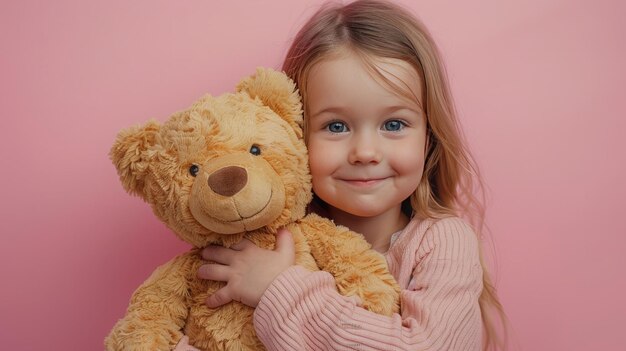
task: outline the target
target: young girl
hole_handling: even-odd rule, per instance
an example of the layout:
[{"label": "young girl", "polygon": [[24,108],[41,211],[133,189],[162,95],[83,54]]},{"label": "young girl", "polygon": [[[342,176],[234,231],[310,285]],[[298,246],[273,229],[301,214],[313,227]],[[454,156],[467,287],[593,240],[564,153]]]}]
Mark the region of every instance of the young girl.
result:
[{"label": "young girl", "polygon": [[[482,227],[482,210],[474,195],[474,185],[480,186],[480,180],[459,129],[443,65],[433,41],[422,24],[401,8],[382,1],[364,0],[341,6],[325,6],[308,21],[297,35],[286,57],[283,69],[297,83],[305,106],[305,130],[315,196],[315,211],[363,235],[373,248],[386,255],[390,271],[401,285],[401,314],[388,317],[375,314],[360,308],[357,300],[338,295],[332,276],[325,272],[310,272],[294,263],[293,242],[288,232],[280,231],[275,251],[262,250],[245,240],[231,248],[207,247],[202,256],[218,263],[203,266],[198,274],[203,278],[224,281],[228,284],[209,298],[207,304],[213,308],[235,299],[256,308],[254,318],[256,332],[268,350],[478,350],[497,347],[491,312],[503,313],[483,264],[477,232]],[[465,216],[475,223],[474,230],[458,216]],[[177,350],[189,350],[184,338]]]}]

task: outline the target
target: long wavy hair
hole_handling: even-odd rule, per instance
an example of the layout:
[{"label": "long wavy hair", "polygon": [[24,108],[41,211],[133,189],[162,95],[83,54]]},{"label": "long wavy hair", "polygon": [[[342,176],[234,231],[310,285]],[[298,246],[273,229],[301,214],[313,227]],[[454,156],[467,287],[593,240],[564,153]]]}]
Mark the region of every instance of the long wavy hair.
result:
[{"label": "long wavy hair", "polygon": [[[399,59],[411,64],[421,76],[423,86],[422,107],[427,117],[428,144],[423,175],[415,192],[403,205],[403,209],[420,218],[442,218],[448,216],[460,216],[469,220],[480,240],[485,231],[484,214],[485,193],[479,170],[468,149],[457,118],[445,68],[438,49],[431,36],[423,24],[406,10],[389,2],[377,0],[361,0],[345,5],[327,3],[310,18],[296,35],[284,61],[282,69],[295,81],[303,98],[305,123],[304,127],[306,139],[308,125],[307,96],[307,82],[311,68],[317,63],[346,49],[359,56],[372,75],[390,88],[406,97],[415,99],[408,90],[389,81],[376,66],[375,58],[388,58]],[[503,349],[506,341],[506,317],[487,269],[481,248],[480,258],[483,269],[483,290],[479,299],[483,324],[483,340],[484,350]]]}]

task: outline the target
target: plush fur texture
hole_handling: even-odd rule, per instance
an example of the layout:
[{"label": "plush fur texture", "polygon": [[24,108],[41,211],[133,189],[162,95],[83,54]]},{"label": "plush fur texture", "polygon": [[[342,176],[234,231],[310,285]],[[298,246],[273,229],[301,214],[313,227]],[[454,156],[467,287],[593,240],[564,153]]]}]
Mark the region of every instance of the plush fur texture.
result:
[{"label": "plush fur texture", "polygon": [[227,93],[217,97],[205,96],[184,111],[174,114],[163,124],[153,121],[121,131],[110,153],[124,187],[129,193],[137,195],[151,205],[156,215],[182,240],[195,247],[158,268],[134,293],[126,314],[115,326],[105,341],[107,350],[172,350],[184,334],[189,336],[191,344],[203,350],[264,350],[255,334],[252,319],[253,309],[237,302],[230,303],[216,309],[210,309],[204,303],[208,295],[222,287],[223,283],[197,279],[197,269],[204,263],[200,254],[201,248],[209,244],[218,244],[228,247],[246,237],[263,248],[274,248],[277,229],[286,226],[293,234],[296,245],[296,263],[312,270],[324,269],[335,276],[340,294],[359,296],[364,307],[381,314],[389,315],[399,310],[399,288],[387,269],[385,258],[371,249],[363,237],[316,215],[305,215],[305,209],[311,198],[311,185],[306,150],[301,129],[302,119],[300,98],[293,82],[283,74],[267,69],[258,69],[256,74],[243,80],[234,93]]}]

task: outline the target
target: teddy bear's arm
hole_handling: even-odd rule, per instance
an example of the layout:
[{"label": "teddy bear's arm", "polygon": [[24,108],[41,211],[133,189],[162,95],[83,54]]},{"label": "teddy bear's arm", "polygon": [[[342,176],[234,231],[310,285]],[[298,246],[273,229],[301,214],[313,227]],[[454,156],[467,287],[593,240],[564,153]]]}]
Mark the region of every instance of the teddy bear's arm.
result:
[{"label": "teddy bear's arm", "polygon": [[388,270],[387,263],[382,255],[371,249],[371,245],[361,235],[351,231],[344,227],[339,227],[329,220],[316,215],[310,214],[300,221],[302,233],[306,237],[313,256],[321,269],[330,273],[335,277],[337,289],[342,295],[347,296],[357,295],[361,299],[363,307],[371,311],[385,315],[390,315],[399,311],[400,289],[397,283]]},{"label": "teddy bear's arm", "polygon": [[105,341],[106,349],[110,351],[116,350],[172,350],[183,336],[182,329],[188,314],[188,273],[193,269],[191,254],[187,253],[177,257],[160,267],[134,292],[131,301],[124,318],[118,321]]}]

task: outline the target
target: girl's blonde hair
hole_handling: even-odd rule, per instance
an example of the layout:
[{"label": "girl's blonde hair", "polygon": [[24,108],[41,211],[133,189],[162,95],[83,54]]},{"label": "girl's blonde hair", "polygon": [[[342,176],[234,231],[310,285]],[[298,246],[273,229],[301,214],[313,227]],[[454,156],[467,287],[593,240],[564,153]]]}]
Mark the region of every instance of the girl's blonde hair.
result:
[{"label": "girl's blonde hair", "polygon": [[[384,1],[362,0],[345,5],[327,4],[314,14],[297,34],[285,58],[283,69],[297,84],[304,102],[305,138],[307,126],[307,82],[310,70],[318,62],[346,49],[360,57],[373,76],[404,96],[411,97],[407,89],[393,84],[376,67],[375,58],[388,58],[399,59],[411,64],[421,76],[423,84],[422,107],[427,117],[428,144],[423,176],[414,194],[403,205],[420,218],[439,218],[455,215],[468,219],[479,236],[484,226],[484,190],[478,169],[468,150],[457,119],[445,69],[436,45],[423,24],[404,9]],[[486,268],[481,249],[481,262],[483,269],[483,290],[479,299],[484,327],[484,350],[502,348],[504,340],[498,337],[494,317],[498,317],[505,333],[505,316]]]}]

